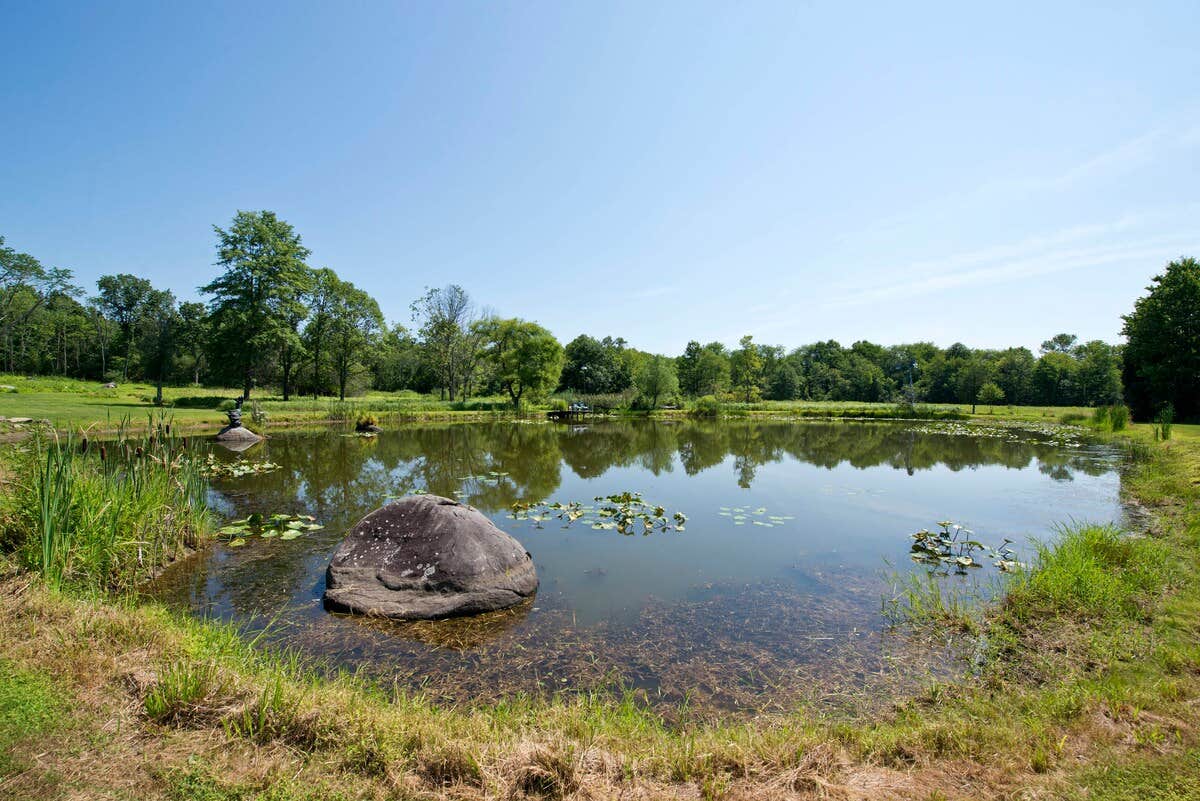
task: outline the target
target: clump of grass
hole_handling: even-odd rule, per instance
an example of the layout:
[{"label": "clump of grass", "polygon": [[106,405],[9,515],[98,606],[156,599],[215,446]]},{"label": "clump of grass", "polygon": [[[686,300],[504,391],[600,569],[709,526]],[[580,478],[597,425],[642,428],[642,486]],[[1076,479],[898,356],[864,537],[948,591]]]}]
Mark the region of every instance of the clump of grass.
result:
[{"label": "clump of grass", "polygon": [[514,795],[555,801],[563,798],[578,789],[579,783],[575,762],[566,750],[543,744],[533,744],[520,749],[510,761],[511,787]]},{"label": "clump of grass", "polygon": [[51,586],[71,585],[93,589],[121,591],[132,588],[210,533],[213,521],[207,510],[207,484],[200,461],[192,458],[183,441],[170,434],[170,424],[161,419],[145,433],[132,436],[124,424],[114,440],[97,443],[70,435],[38,437],[32,447],[17,455],[16,474],[24,479],[15,482],[8,498],[4,541],[13,545],[27,567],[38,570]]},{"label": "clump of grass", "polygon": [[934,574],[925,572],[910,572],[896,575],[892,580],[892,593],[881,600],[881,612],[893,626],[904,625],[922,626],[932,624],[969,633],[975,632],[979,629],[983,599],[977,587],[956,580],[946,581]]},{"label": "clump of grass", "polygon": [[1108,413],[1109,426],[1111,431],[1116,432],[1126,429],[1129,419],[1129,408],[1122,404],[1118,404],[1110,407]]},{"label": "clump of grass", "polygon": [[1078,525],[1063,529],[1055,542],[1039,546],[1032,569],[1022,573],[1009,588],[1004,607],[1020,620],[1048,614],[1082,618],[1105,618],[1136,619],[1141,615],[1152,591],[1162,587],[1169,574],[1167,552],[1161,543],[1150,538],[1127,536],[1111,525]]},{"label": "clump of grass", "polygon": [[218,716],[219,699],[224,695],[225,687],[214,663],[183,660],[170,664],[147,692],[143,704],[146,715],[152,720],[161,724],[185,727],[200,725],[210,722]]}]

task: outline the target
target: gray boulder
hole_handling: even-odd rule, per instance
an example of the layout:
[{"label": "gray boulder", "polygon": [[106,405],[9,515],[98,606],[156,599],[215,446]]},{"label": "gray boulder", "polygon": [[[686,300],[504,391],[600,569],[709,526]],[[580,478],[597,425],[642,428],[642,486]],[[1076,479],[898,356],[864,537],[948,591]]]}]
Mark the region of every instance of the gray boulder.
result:
[{"label": "gray boulder", "polygon": [[216,441],[230,450],[237,452],[243,451],[261,441],[262,437],[240,425],[234,426],[227,426],[221,429],[215,437]]},{"label": "gray boulder", "polygon": [[472,507],[435,495],[412,495],[383,506],[360,520],[335,551],[326,574],[325,606],[331,610],[406,620],[432,619],[481,613],[510,607],[534,595],[539,584],[532,558],[519,542],[495,526],[490,519]]}]

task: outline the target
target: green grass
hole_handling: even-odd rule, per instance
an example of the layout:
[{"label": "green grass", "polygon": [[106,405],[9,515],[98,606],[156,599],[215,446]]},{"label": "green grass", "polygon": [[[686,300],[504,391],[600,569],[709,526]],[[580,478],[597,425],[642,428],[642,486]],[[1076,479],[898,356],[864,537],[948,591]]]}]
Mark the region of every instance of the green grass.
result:
[{"label": "green grass", "polygon": [[13,754],[13,747],[51,729],[68,710],[61,694],[47,676],[23,670],[4,658],[0,658],[0,779],[22,768],[22,764]]},{"label": "green grass", "polygon": [[36,569],[51,586],[71,585],[80,588],[121,591],[134,588],[164,565],[196,547],[211,533],[214,521],[206,509],[207,485],[197,452],[185,448],[162,421],[148,423],[148,433],[132,433],[122,426],[113,440],[97,443],[69,435],[37,435],[15,453],[9,466],[14,476],[3,499],[4,541],[26,566]]}]

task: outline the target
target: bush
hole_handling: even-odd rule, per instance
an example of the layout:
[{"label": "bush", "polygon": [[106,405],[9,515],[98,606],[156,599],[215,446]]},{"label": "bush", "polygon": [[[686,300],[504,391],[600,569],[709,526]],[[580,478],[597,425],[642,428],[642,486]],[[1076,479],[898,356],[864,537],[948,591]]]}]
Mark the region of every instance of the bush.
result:
[{"label": "bush", "polygon": [[698,399],[694,402],[689,410],[689,414],[694,417],[711,418],[715,418],[720,416],[722,409],[722,405],[718,399],[712,395],[707,395]]},{"label": "bush", "polygon": [[1124,430],[1129,420],[1129,410],[1125,405],[1120,404],[1110,407],[1108,415],[1111,432]]},{"label": "bush", "polygon": [[1109,421],[1109,406],[1098,406],[1093,410],[1092,420],[1093,424],[1102,428],[1107,426]]},{"label": "bush", "polygon": [[554,411],[567,411],[569,406],[567,400],[563,398],[551,398],[548,403],[549,410]]}]

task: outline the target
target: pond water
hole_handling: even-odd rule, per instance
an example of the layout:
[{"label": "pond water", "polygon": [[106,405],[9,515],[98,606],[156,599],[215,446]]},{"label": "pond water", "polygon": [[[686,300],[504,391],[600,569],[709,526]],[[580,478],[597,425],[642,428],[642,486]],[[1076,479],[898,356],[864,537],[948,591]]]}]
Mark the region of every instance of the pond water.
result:
[{"label": "pond water", "polygon": [[[410,426],[367,439],[338,432],[277,434],[245,454],[221,458],[273,461],[279,470],[215,482],[212,505],[230,519],[255,512],[314,515],[325,528],[288,541],[252,538],[238,549],[221,543],[169,569],[151,588],[154,595],[200,615],[232,622],[340,668],[363,669],[389,684],[455,701],[489,700],[509,693],[631,687],[649,702],[744,710],[870,695],[872,686],[956,669],[945,644],[890,636],[880,607],[896,571],[920,570],[909,560],[910,533],[946,518],[964,524],[989,545],[1010,538],[1027,554],[1033,538],[1048,538],[1059,521],[1119,521],[1119,453],[1062,430],[952,424],[612,420],[578,425],[519,421]],[[399,624],[332,614],[323,610],[324,571],[332,552],[354,521],[391,499],[416,490],[455,497],[482,510],[533,554],[541,583],[536,599],[509,611],[454,621]],[[580,523],[513,519],[510,506],[520,501],[582,502],[627,491],[688,518],[684,530],[626,536]],[[988,583],[995,571],[990,568],[946,581]]]}]

